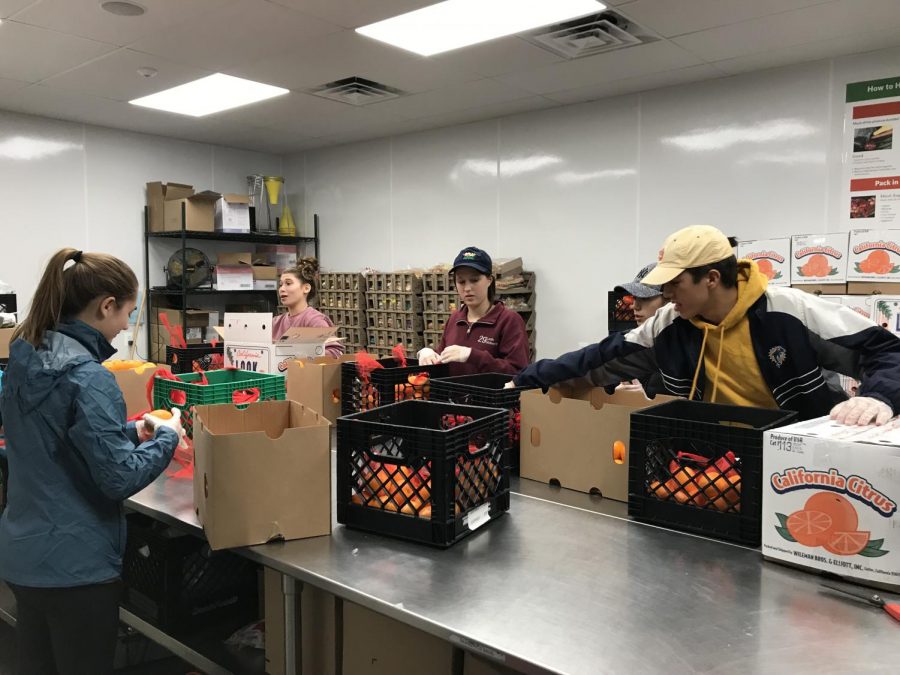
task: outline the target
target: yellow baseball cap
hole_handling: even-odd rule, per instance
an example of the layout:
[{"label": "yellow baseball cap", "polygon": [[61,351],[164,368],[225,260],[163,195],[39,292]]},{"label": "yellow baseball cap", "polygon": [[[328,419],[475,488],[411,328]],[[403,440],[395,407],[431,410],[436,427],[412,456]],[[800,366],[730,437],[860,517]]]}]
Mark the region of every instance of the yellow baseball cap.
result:
[{"label": "yellow baseball cap", "polygon": [[643,284],[662,285],[671,281],[685,270],[718,262],[735,254],[727,238],[719,229],[708,225],[692,225],[675,232],[666,239],[657,266],[642,279]]}]

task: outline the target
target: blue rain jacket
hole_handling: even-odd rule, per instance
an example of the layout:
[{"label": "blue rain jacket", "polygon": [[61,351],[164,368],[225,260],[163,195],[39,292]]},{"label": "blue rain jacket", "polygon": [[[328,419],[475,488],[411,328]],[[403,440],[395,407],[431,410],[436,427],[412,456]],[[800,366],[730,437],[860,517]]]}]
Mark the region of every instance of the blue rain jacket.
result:
[{"label": "blue rain jacket", "polygon": [[113,375],[99,363],[115,352],[105,338],[95,329],[80,321],[61,323],[56,330],[48,331],[38,350],[22,339],[13,343],[0,397],[0,423],[5,430],[9,468],[8,504],[0,520],[0,578],[25,587],[71,587],[108,581],[120,577],[126,536],[123,500],[147,486],[166,468],[179,441],[175,431],[160,427],[154,439],[139,445],[134,423],[126,424],[125,402]]}]

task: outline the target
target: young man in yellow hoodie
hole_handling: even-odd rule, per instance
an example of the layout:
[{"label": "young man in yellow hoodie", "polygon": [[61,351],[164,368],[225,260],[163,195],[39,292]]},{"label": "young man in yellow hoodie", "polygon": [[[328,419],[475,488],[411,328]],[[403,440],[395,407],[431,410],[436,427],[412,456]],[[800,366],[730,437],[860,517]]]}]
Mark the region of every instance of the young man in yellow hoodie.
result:
[{"label": "young man in yellow hoodie", "polygon": [[[658,374],[647,394],[665,393],[700,400],[737,405],[796,410],[801,420],[829,414],[843,424],[884,424],[900,409],[900,338],[849,309],[795,289],[768,286],[768,280],[751,260],[738,260],[727,237],[714,227],[701,225],[681,229],[666,240],[658,264],[642,282],[662,285],[667,304],[643,325],[628,332],[613,335],[599,343],[553,360],[542,360],[525,368],[514,378],[515,385],[543,387],[574,380],[596,386],[608,386],[624,380]],[[826,385],[823,368],[861,379],[859,396],[848,400],[846,394]]]}]

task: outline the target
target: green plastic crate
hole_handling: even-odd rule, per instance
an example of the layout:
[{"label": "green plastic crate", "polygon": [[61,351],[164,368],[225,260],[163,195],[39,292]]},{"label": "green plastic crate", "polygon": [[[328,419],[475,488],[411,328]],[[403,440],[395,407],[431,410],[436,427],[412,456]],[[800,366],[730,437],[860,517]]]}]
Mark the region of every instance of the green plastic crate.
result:
[{"label": "green plastic crate", "polygon": [[[203,374],[199,373],[186,373],[176,375],[178,381],[155,377],[153,395],[154,409],[168,409],[174,406],[182,408],[182,424],[188,436],[192,438],[193,430],[192,420],[193,406],[232,403],[234,392],[259,389],[259,401],[276,400],[286,400],[286,384],[284,375],[259,373],[232,369],[206,371],[207,385],[198,384]],[[186,399],[183,404],[176,403],[170,397],[172,392],[177,390],[185,392]]]}]

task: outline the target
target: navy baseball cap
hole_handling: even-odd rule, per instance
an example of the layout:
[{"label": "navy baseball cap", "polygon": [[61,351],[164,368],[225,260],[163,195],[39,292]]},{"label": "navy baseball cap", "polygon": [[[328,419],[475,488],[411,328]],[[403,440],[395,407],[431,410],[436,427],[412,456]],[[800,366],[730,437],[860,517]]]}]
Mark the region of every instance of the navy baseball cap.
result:
[{"label": "navy baseball cap", "polygon": [[457,256],[450,271],[453,272],[460,267],[469,267],[474,269],[487,275],[493,275],[492,258],[483,250],[476,247],[466,247]]},{"label": "navy baseball cap", "polygon": [[653,298],[662,295],[662,285],[652,285],[641,283],[641,280],[652,270],[656,267],[657,263],[651,263],[639,271],[635,278],[632,282],[616,286],[614,290],[617,292],[622,292],[641,299]]}]

